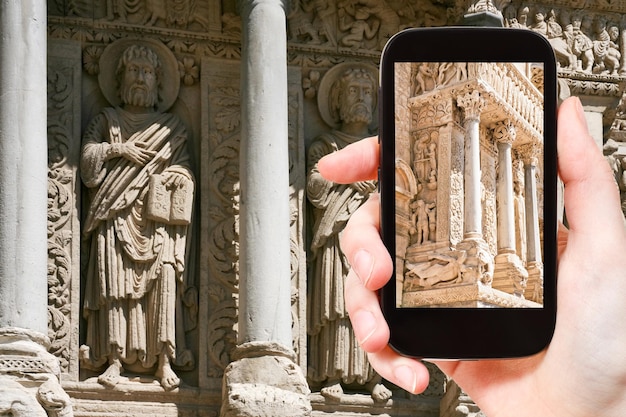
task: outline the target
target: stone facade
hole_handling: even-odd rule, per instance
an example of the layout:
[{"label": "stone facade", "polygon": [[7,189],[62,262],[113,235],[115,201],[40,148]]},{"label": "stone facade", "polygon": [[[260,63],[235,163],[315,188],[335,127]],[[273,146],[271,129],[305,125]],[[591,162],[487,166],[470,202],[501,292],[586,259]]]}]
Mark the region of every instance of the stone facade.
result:
[{"label": "stone facade", "polygon": [[[2,200],[31,208],[27,215],[9,210],[0,225],[3,253],[2,287],[16,290],[0,296],[0,415],[118,416],[317,415],[470,416],[481,415],[468,397],[434,368],[428,391],[414,397],[374,377],[345,380],[340,393],[323,395],[324,381],[310,379],[313,360],[333,348],[332,344],[313,344],[307,313],[315,263],[310,241],[317,231],[311,194],[307,198],[307,181],[311,168],[309,151],[317,139],[342,130],[341,120],[333,114],[332,85],[347,70],[377,67],[382,46],[392,34],[406,27],[453,25],[466,18],[476,24],[494,23],[537,30],[549,38],[559,58],[560,96],[581,96],[593,135],[615,167],[616,177],[624,190],[624,107],[622,86],[626,72],[626,4],[597,0],[492,0],[360,1],[344,2],[302,1],[160,0],[47,0],[47,23],[44,0],[2,1],[2,32],[27,37],[2,36],[3,56],[22,59],[20,45],[31,45],[18,73],[2,59],[0,69],[16,81],[0,85],[6,99],[0,107],[3,153],[0,157]],[[194,184],[193,199],[178,198],[171,182],[159,201],[182,202],[187,214],[184,234],[171,213],[149,236],[138,219],[149,193],[129,183],[110,220],[118,230],[110,236],[111,247],[125,250],[151,235],[151,247],[171,245],[152,272],[124,264],[129,278],[162,276],[171,267],[173,284],[159,293],[171,304],[146,324],[129,330],[134,336],[153,335],[155,329],[167,329],[176,346],[167,351],[178,382],[165,382],[157,360],[139,368],[141,349],[120,368],[114,385],[101,379],[105,363],[85,367],[88,340],[104,341],[91,330],[85,304],[90,269],[89,214],[113,202],[104,194],[103,204],[92,207],[83,146],[90,123],[107,108],[119,105],[115,73],[119,62],[106,51],[123,43],[149,47],[167,57],[158,70],[159,112],[170,114],[184,129],[188,160],[175,164]],[[42,156],[45,126],[36,123],[47,110],[47,228],[45,224],[45,182],[32,180]],[[435,236],[460,241],[466,231],[453,222],[435,225]],[[457,146],[458,128],[452,127],[428,138],[440,148]],[[463,115],[470,104],[451,101],[437,109]],[[460,187],[464,180],[451,160],[447,167],[451,187]],[[14,317],[10,307],[27,299],[31,314]],[[125,157],[120,145],[104,155],[105,165]],[[128,245],[112,242],[129,229],[138,233]],[[106,143],[126,128],[123,123],[99,136]],[[13,178],[29,176],[34,187],[24,185],[18,194]],[[153,158],[149,147],[135,146],[135,158]],[[33,233],[13,234],[11,224],[29,224]],[[482,231],[486,248],[498,241],[492,229]],[[336,249],[335,272],[340,278],[346,266]],[[376,117],[357,136],[376,134]],[[31,265],[36,258],[36,269],[9,268],[14,260]],[[38,245],[44,241],[44,227],[47,232],[47,265]],[[121,205],[137,202],[127,215],[121,216]],[[46,264],[48,286],[47,335],[45,305]],[[452,198],[445,203],[452,212],[459,203]],[[172,161],[172,152],[163,151],[162,160]],[[482,163],[496,165],[485,153]],[[34,92],[13,96],[5,91]],[[43,54],[47,28],[47,60]],[[23,78],[32,83],[19,89]],[[13,133],[3,126],[21,127]],[[114,268],[106,262],[96,268]],[[527,74],[531,81],[541,72]],[[409,161],[403,172],[413,171]]]},{"label": "stone facade", "polygon": [[[396,126],[396,178],[402,178],[395,188],[399,208],[396,213],[397,307],[539,307],[542,303],[543,274],[539,225],[543,221],[536,184],[541,184],[543,129],[542,93],[533,83],[533,75],[541,72],[541,65],[529,63],[396,63],[396,114],[409,115],[398,119]],[[517,191],[514,197],[514,178],[518,178]]]}]

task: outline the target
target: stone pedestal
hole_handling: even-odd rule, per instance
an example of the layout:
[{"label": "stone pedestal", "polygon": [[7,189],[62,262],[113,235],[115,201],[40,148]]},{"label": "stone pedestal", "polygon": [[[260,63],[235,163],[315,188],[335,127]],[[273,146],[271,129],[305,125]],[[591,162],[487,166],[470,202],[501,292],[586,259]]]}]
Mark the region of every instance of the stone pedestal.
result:
[{"label": "stone pedestal", "polygon": [[239,345],[232,356],[233,362],[226,368],[223,383],[223,401],[221,413],[221,417],[296,416],[311,416],[311,405],[308,396],[310,392],[308,385],[299,368],[295,363],[295,355],[293,351],[277,343],[252,342]]},{"label": "stone pedestal", "polygon": [[495,260],[494,274],[492,287],[518,297],[523,298],[526,290],[528,278],[528,272],[522,263],[519,257],[514,253],[505,253],[496,255]]},{"label": "stone pedestal", "polygon": [[48,338],[39,333],[18,328],[0,328],[0,415],[5,415],[17,417],[69,417],[73,416],[71,400],[61,387],[58,379],[60,372],[59,363],[56,357],[47,352],[46,348],[49,344]]}]

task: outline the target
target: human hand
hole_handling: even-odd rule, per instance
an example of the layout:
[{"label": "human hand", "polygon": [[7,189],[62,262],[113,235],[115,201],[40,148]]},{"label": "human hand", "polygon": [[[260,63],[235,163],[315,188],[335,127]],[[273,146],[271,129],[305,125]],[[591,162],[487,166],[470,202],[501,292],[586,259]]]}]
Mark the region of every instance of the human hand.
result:
[{"label": "human hand", "polygon": [[[611,169],[588,132],[581,104],[577,98],[569,98],[560,106],[558,124],[558,150],[559,174],[565,185],[564,200],[570,230],[562,226],[559,231],[558,298],[557,322],[553,339],[548,348],[536,355],[521,359],[466,361],[434,361],[446,374],[455,380],[489,417],[514,416],[623,417],[626,413],[626,327],[621,323],[626,315],[626,234],[618,190]],[[413,393],[420,393],[428,384],[428,371],[420,361],[398,355],[388,346],[389,329],[381,312],[376,293],[390,278],[393,270],[392,260],[379,237],[379,199],[376,193],[352,216],[342,235],[342,248],[352,267],[346,282],[346,304],[356,336],[374,368],[386,379]],[[329,180],[346,183],[377,178],[378,146],[376,138],[368,138],[320,160],[319,171]]]},{"label": "human hand", "polygon": [[149,161],[153,159],[156,154],[156,151],[147,150],[145,144],[141,142],[126,142],[121,145],[120,153],[123,157],[129,160],[134,163],[142,166],[146,165]]}]

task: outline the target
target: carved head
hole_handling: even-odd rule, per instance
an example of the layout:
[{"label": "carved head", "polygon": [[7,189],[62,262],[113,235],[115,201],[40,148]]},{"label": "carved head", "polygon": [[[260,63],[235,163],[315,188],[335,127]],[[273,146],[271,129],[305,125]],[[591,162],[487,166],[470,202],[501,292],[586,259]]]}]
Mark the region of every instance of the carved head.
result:
[{"label": "carved head", "polygon": [[119,60],[116,72],[116,77],[119,83],[119,92],[120,98],[124,104],[140,107],[153,108],[158,105],[161,64],[157,55],[151,48],[141,45],[132,45],[123,52]]},{"label": "carved head", "polygon": [[368,126],[372,121],[373,113],[376,103],[376,81],[370,72],[362,68],[358,68],[345,71],[334,84],[331,90],[331,110],[335,119],[340,121],[344,124],[357,123],[363,123]]}]

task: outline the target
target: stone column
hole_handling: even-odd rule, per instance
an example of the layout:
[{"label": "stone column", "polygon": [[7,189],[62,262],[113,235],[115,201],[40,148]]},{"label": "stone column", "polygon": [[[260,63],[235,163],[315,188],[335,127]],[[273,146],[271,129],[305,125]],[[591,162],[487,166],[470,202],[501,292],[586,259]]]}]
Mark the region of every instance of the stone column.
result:
[{"label": "stone column", "polygon": [[513,197],[513,177],[511,149],[516,135],[515,126],[508,120],[496,123],[493,133],[494,139],[497,143],[498,155],[497,182],[497,225],[498,247],[498,254],[511,253],[516,253],[515,240],[515,231]]},{"label": "stone column", "polygon": [[242,60],[241,64],[242,122],[240,153],[240,225],[239,344],[233,356],[234,361],[225,370],[221,416],[256,416],[260,415],[289,416],[311,415],[311,407],[308,397],[309,389],[302,372],[296,364],[292,344],[291,323],[290,222],[289,200],[287,52],[285,4],[279,0],[245,0],[240,2],[242,23]]},{"label": "stone column", "polygon": [[529,273],[528,292],[528,297],[534,301],[541,303],[543,302],[543,277],[542,254],[540,238],[538,202],[536,177],[539,152],[539,145],[535,144],[530,144],[525,146],[524,152],[522,154],[524,163],[525,181],[525,202],[526,220],[527,250],[527,268]]},{"label": "stone column", "polygon": [[479,91],[475,90],[457,98],[457,105],[463,109],[465,118],[464,125],[466,131],[465,146],[465,162],[464,175],[465,179],[464,190],[465,194],[464,219],[464,239],[478,239],[482,237],[481,181],[480,158],[480,139],[479,135],[480,119],[480,115],[485,105],[484,101],[480,95]]},{"label": "stone column", "polygon": [[2,0],[0,7],[0,128],[0,249],[0,413],[16,416],[44,416],[53,406],[49,401],[60,401],[65,416],[72,415],[69,398],[60,387],[58,377],[60,371],[58,360],[46,350],[49,343],[47,336],[47,142],[46,15],[46,2],[42,0]]},{"label": "stone column", "polygon": [[523,297],[527,284],[528,274],[516,252],[515,216],[513,186],[513,173],[511,148],[516,136],[515,128],[509,119],[497,123],[493,131],[493,138],[497,142],[498,156],[497,183],[497,221],[498,251],[495,261],[493,288],[499,289],[507,293]]}]

